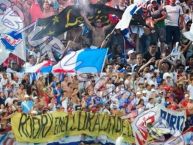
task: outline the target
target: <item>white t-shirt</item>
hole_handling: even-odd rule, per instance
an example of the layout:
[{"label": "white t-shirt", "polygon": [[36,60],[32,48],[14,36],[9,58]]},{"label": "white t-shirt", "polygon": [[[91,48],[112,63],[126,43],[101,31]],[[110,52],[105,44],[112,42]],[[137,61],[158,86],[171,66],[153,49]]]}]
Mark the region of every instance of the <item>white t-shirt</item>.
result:
[{"label": "white t-shirt", "polygon": [[149,98],[147,96],[143,96],[142,99],[144,100],[144,104],[147,105],[148,103]]},{"label": "white t-shirt", "polygon": [[65,112],[67,112],[68,106],[68,98],[66,96],[66,99],[62,101],[62,107],[63,107]]},{"label": "white t-shirt", "polygon": [[6,79],[2,78],[0,82],[3,86],[7,84],[8,80],[9,79]]},{"label": "white t-shirt", "polygon": [[14,100],[16,100],[16,98],[12,98],[8,97],[5,101],[5,105],[8,104],[8,105],[12,105]]},{"label": "white t-shirt", "polygon": [[165,20],[165,25],[168,26],[179,26],[179,19],[180,15],[183,15],[183,11],[181,6],[177,5],[173,6],[169,5],[166,5],[165,7],[167,14],[167,16]]},{"label": "white t-shirt", "polygon": [[193,100],[193,85],[189,84],[187,88],[188,92],[189,92],[190,98],[192,98]]},{"label": "white t-shirt", "polygon": [[152,91],[146,90],[146,98],[148,98],[149,99],[152,95]]},{"label": "white t-shirt", "polygon": [[146,109],[150,109],[154,107],[156,105],[149,103],[146,105]]}]

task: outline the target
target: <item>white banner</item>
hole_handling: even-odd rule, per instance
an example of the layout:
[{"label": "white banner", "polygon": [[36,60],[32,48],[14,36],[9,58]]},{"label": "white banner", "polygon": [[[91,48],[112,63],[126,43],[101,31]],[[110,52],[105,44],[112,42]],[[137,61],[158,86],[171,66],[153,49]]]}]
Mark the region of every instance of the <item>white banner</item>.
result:
[{"label": "white banner", "polygon": [[157,106],[149,110],[145,111],[137,116],[132,124],[133,134],[135,136],[135,140],[137,145],[143,145],[147,144],[149,139],[155,139],[161,141],[159,142],[164,142],[165,140],[164,134],[170,134],[174,136],[179,136],[182,132],[185,126],[186,116],[186,115],[185,111],[179,112],[170,110],[160,105]]}]

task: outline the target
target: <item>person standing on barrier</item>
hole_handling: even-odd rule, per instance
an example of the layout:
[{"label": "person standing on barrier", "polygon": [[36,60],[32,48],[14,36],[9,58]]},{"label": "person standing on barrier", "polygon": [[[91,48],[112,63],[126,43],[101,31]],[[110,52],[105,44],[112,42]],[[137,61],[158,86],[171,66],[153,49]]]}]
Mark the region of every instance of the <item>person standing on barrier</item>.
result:
[{"label": "person standing on barrier", "polygon": [[182,30],[184,26],[184,20],[182,7],[179,5],[177,5],[175,4],[176,0],[170,0],[170,5],[166,5],[165,7],[167,15],[166,20],[165,18],[166,32],[166,44],[168,45],[169,51],[171,51],[173,47],[176,43],[180,41],[180,34],[181,36],[180,30]]}]

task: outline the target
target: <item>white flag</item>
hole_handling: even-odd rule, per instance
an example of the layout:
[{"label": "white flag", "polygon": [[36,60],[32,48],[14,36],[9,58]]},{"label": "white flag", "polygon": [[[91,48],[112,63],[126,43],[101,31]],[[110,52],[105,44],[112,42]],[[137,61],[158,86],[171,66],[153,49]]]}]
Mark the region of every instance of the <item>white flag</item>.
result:
[{"label": "white flag", "polygon": [[0,57],[0,64],[1,64],[8,58],[10,53],[14,54],[15,55],[21,59],[25,61],[26,59],[25,43],[24,36],[22,33],[18,33],[18,31],[24,28],[24,25],[22,21],[22,17],[21,19],[16,12],[10,8],[7,8],[3,15],[0,15]]}]

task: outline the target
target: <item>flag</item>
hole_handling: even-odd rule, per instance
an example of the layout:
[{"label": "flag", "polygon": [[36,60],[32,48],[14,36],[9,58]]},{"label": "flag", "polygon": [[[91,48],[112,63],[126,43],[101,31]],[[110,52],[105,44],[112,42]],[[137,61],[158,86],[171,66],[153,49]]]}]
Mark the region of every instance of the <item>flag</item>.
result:
[{"label": "flag", "polygon": [[111,24],[117,24],[119,21],[120,20],[118,16],[117,18],[117,16],[113,14],[109,14],[108,18],[109,16],[109,22],[110,20]]},{"label": "flag", "polygon": [[129,5],[123,14],[121,19],[118,24],[117,24],[115,28],[118,29],[119,29],[123,30],[128,28],[130,23],[132,19],[132,18],[137,11],[138,9],[137,4],[132,4],[130,5]]},{"label": "flag", "polygon": [[172,60],[180,59],[181,54],[179,46],[179,42],[178,41],[172,50],[172,52],[170,54]]},{"label": "flag", "polygon": [[[46,36],[52,36],[56,37],[67,31],[72,28],[77,27],[81,24],[84,23],[84,19],[81,17],[80,12],[80,7],[74,6],[67,6],[62,12],[57,15],[52,16],[47,18],[41,19],[39,19],[35,25],[43,28],[31,39],[35,40],[40,39]],[[90,4],[89,7],[91,12],[88,13],[88,18],[91,23],[98,19],[101,19],[104,25],[105,25],[109,24],[108,15],[110,14],[114,14],[118,17],[121,18],[123,11],[110,7],[104,5],[98,4]]]},{"label": "flag", "polygon": [[121,31],[122,34],[127,42],[131,43],[133,41],[131,37],[130,38],[130,34],[129,29],[125,29]]},{"label": "flag", "polygon": [[[42,72],[47,73],[51,72],[51,69],[49,68],[52,68],[52,62],[50,61],[43,61],[43,62],[30,67],[25,67],[24,70],[25,73],[38,73]],[[47,71],[44,69],[47,68]]]},{"label": "flag", "polygon": [[119,29],[123,30],[128,28],[131,22],[132,25],[139,25],[146,26],[145,21],[143,19],[141,14],[137,14],[137,13],[141,8],[142,7],[150,0],[134,0],[134,3],[128,6],[126,10],[124,12],[121,19],[118,24],[117,24],[115,28],[118,29]]},{"label": "flag", "polygon": [[2,64],[8,57],[9,59],[10,54],[13,54],[18,57],[24,61],[26,60],[25,42],[23,38],[23,34],[20,32],[18,32],[24,28],[24,25],[22,21],[22,18],[16,14],[16,12],[10,8],[9,8],[2,14],[4,15],[0,15],[0,57],[0,64]]},{"label": "flag", "polygon": [[[179,136],[179,134],[181,134],[185,126],[186,118],[186,112],[184,111],[177,112],[177,111],[170,110],[161,105],[160,105],[155,106],[155,107],[143,112],[137,116],[133,122],[132,121],[133,134],[135,138],[136,144],[137,145],[142,145],[147,144],[150,139],[161,140],[166,140],[164,136],[165,134],[169,134],[175,136]],[[169,117],[172,116],[171,118]],[[174,120],[175,117],[175,122]]]},{"label": "flag", "polygon": [[193,126],[190,126],[187,130],[183,132],[183,140],[185,143],[186,144],[193,144]]},{"label": "flag", "polygon": [[98,73],[102,72],[108,50],[104,48],[100,49],[85,49],[81,50],[74,52],[76,51],[71,52],[68,54],[52,68],[52,72],[57,73],[65,72],[66,73]]},{"label": "flag", "polygon": [[[71,29],[79,26],[79,25],[84,23],[84,21],[80,14],[80,8],[76,6],[67,6],[62,12],[57,15],[42,19],[39,19],[36,24],[34,31],[32,31],[28,37],[29,42],[36,42],[41,39],[51,36],[52,37],[56,37]],[[113,18],[120,19],[123,14],[123,11],[104,5],[98,4],[92,4],[90,5],[89,6],[90,11],[88,14],[88,18],[91,23],[95,22],[97,19],[101,19],[103,23],[103,25],[106,25],[113,21],[113,22],[118,21]],[[131,24],[138,25],[145,25],[145,21],[143,19],[141,15],[140,15],[135,14],[131,20]]]},{"label": "flag", "polygon": [[[162,145],[172,145],[176,144],[181,145],[185,145],[192,144],[193,142],[192,137],[193,139],[193,126],[190,126],[187,130],[183,131],[183,133],[178,136],[174,136],[170,137],[167,141],[163,142],[162,141]],[[160,145],[160,142],[152,141],[154,142],[150,143],[150,145]]]}]

